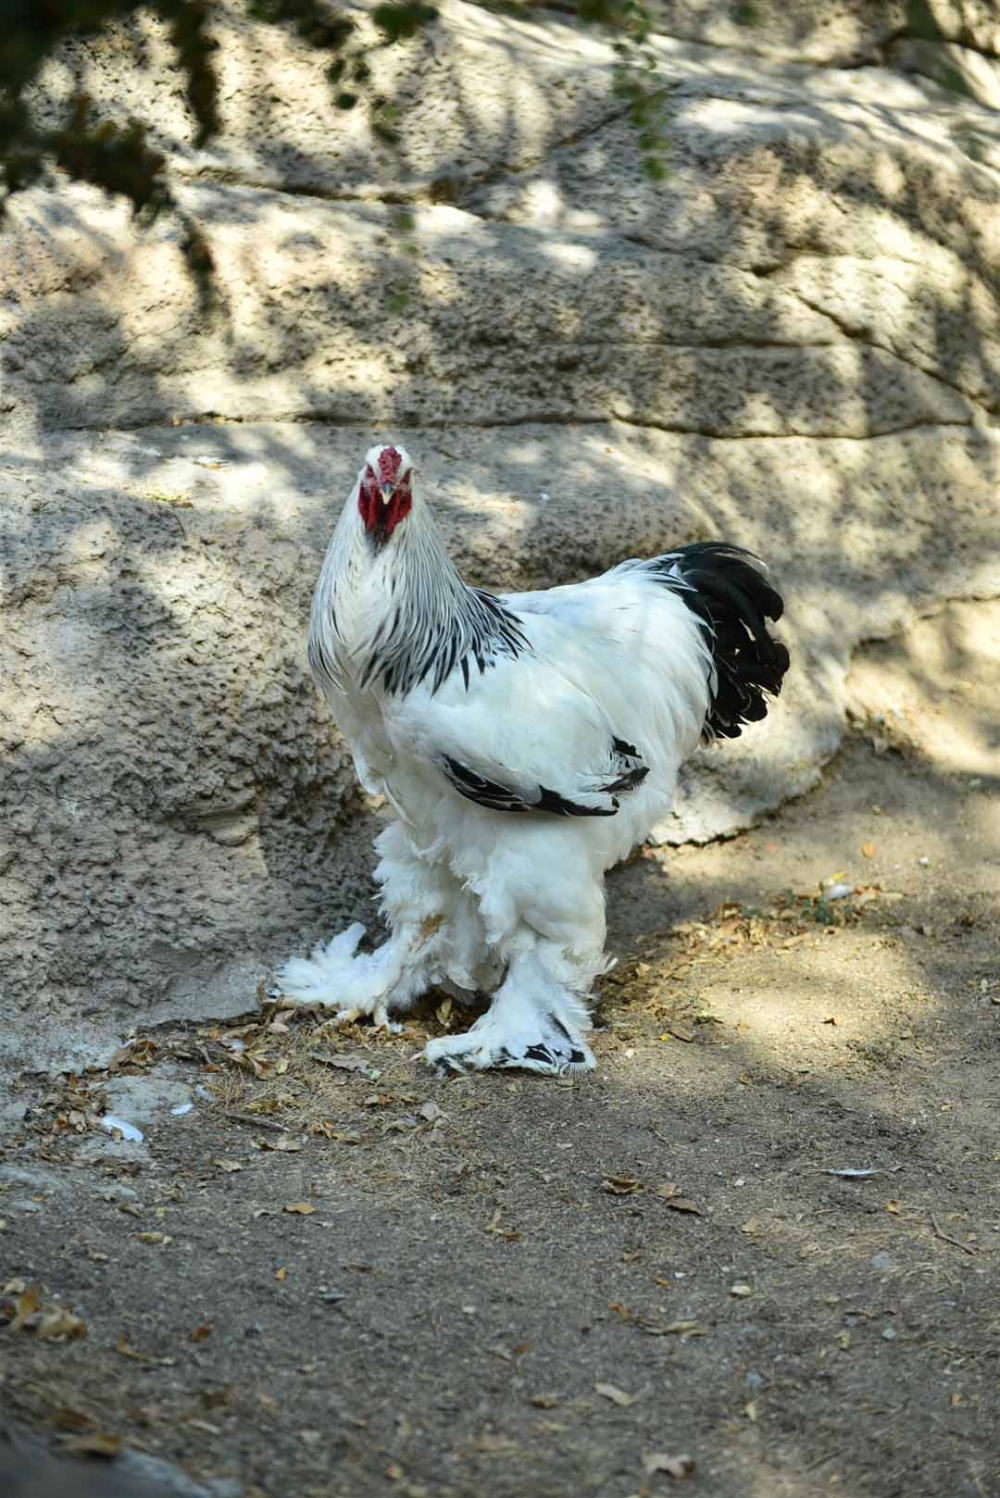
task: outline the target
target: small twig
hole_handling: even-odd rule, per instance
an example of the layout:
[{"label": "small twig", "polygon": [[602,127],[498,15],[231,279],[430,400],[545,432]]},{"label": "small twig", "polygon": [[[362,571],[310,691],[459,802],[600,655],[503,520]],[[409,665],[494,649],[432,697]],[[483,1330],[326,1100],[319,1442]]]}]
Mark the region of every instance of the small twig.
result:
[{"label": "small twig", "polygon": [[837,1459],[843,1455],[846,1448],[839,1448],[808,1463],[802,1470],[806,1473],[813,1472],[828,1462]]},{"label": "small twig", "polygon": [[930,1220],[937,1237],[961,1249],[972,1256],[978,1252],[978,1246],[968,1244],[945,1232],[940,1226],[933,1212],[930,1212]]},{"label": "small twig", "polygon": [[275,1121],[264,1117],[227,1111],[223,1114],[228,1120],[280,1133],[288,1132],[288,1124]]}]

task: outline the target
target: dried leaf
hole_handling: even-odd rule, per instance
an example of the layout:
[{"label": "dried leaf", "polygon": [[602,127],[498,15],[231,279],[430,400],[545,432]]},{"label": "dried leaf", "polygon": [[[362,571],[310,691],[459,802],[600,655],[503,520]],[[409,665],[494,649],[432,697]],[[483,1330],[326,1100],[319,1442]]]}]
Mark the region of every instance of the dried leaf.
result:
[{"label": "dried leaf", "polygon": [[894,1199],[891,1199],[885,1203],[885,1210],[892,1215],[900,1215],[900,1204],[898,1200]]},{"label": "dried leaf", "polygon": [[60,1450],[77,1455],[96,1456],[109,1459],[117,1457],[121,1449],[121,1438],[116,1435],[95,1431],[67,1438],[60,1443]]},{"label": "dried leaf", "polygon": [[871,842],[866,842],[861,845],[861,854],[867,859],[873,858],[875,854],[875,845]]},{"label": "dried leaf", "polygon": [[141,1232],[134,1235],[137,1241],[147,1244],[154,1245],[165,1245],[170,1243],[174,1240],[170,1235],[154,1231]]},{"label": "dried leaf", "polygon": [[653,1453],[642,1459],[645,1475],[650,1476],[661,1473],[678,1480],[692,1476],[696,1470],[696,1463],[689,1454],[669,1455],[662,1453]]},{"label": "dried leaf", "polygon": [[[19,1330],[24,1328],[31,1317],[38,1311],[40,1303],[40,1287],[36,1284],[32,1284],[22,1291],[15,1300],[15,1312],[14,1317],[10,1324],[10,1330]],[[24,1282],[11,1281],[11,1284]]]},{"label": "dried leaf", "polygon": [[609,1176],[605,1177],[602,1183],[602,1189],[606,1192],[613,1195],[627,1195],[641,1192],[644,1188],[643,1184],[638,1180],[627,1175]]},{"label": "dried leaf", "polygon": [[36,1335],[41,1340],[68,1340],[87,1336],[86,1324],[82,1319],[63,1307],[53,1305],[43,1310],[36,1326]]},{"label": "dried leaf", "polygon": [[642,1330],[651,1336],[678,1335],[682,1337],[707,1335],[707,1329],[695,1320],[678,1320],[668,1323],[658,1323],[643,1321],[636,1321]]},{"label": "dried leaf", "polygon": [[274,1274],[275,1280],[282,1283],[287,1279],[289,1271],[288,1266],[282,1266],[277,1269]]},{"label": "dried leaf", "polygon": [[314,1051],[310,1054],[312,1060],[335,1069],[358,1072],[371,1081],[377,1081],[381,1075],[381,1071],[370,1063],[369,1058],[363,1055],[348,1055],[344,1054]]},{"label": "dried leaf", "polygon": [[193,1329],[189,1335],[190,1340],[197,1343],[205,1341],[212,1334],[215,1324],[211,1321],[206,1321]]},{"label": "dried leaf", "polygon": [[696,1215],[702,1215],[701,1209],[692,1202],[679,1194],[679,1187],[673,1183],[665,1183],[653,1188],[653,1194],[665,1202],[670,1209]]},{"label": "dried leaf", "polygon": [[89,1429],[93,1423],[89,1415],[68,1406],[62,1406],[53,1410],[51,1416],[52,1422],[58,1429],[70,1432],[79,1432]]},{"label": "dried leaf", "polygon": [[308,1202],[293,1202],[285,1205],[283,1209],[285,1213],[300,1215],[313,1215],[317,1210],[315,1206]]},{"label": "dried leaf", "polygon": [[300,1152],[303,1148],[303,1144],[288,1134],[282,1134],[275,1138],[266,1138],[261,1141],[261,1148],[266,1151],[285,1152]]},{"label": "dried leaf", "polygon": [[609,1400],[618,1406],[625,1408],[631,1406],[636,1400],[637,1396],[628,1393],[609,1383],[597,1382],[594,1386],[596,1393]]}]

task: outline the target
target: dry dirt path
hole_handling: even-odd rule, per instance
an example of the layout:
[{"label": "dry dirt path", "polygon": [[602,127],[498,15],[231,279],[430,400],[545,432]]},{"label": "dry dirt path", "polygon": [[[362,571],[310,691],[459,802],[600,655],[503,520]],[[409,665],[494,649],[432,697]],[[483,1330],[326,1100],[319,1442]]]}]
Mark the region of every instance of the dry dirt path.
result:
[{"label": "dry dirt path", "polygon": [[[411,1058],[425,1035],[461,1017],[431,1010],[405,1037],[320,1032],[312,1016],[260,1015],[202,1032],[157,1031],[122,1054],[115,1071],[29,1086],[26,1129],[5,1138],[0,1171],[6,1318],[0,1337],[4,1406],[21,1452],[0,1443],[0,1477],[19,1498],[183,1494],[279,1498],[654,1495],[678,1490],[707,1498],[803,1498],[816,1494],[982,1498],[1000,1492],[996,1399],[1000,1374],[998,1041],[1000,978],[997,784],[854,742],[831,766],[821,788],[752,832],[725,843],[640,856],[610,881],[613,940],[624,959],[605,983],[596,1076],[574,1083],[496,1074],[443,1083],[420,1074]],[[26,1438],[122,1450],[53,1468]],[[94,1123],[108,1105],[144,1129],[141,1145],[111,1141]]]}]

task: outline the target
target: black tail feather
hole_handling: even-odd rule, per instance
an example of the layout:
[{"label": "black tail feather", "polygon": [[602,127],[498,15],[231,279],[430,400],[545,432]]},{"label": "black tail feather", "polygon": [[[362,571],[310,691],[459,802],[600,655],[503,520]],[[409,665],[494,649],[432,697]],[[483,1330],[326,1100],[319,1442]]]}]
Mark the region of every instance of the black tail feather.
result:
[{"label": "black tail feather", "polygon": [[696,543],[660,559],[664,582],[675,587],[685,604],[698,617],[712,651],[716,680],[705,725],[705,736],[739,737],[744,723],[758,721],[767,715],[767,695],[778,695],[791,658],[785,645],[771,637],[766,622],[780,620],[784,602],[758,569],[756,556],[739,547],[717,543]]}]

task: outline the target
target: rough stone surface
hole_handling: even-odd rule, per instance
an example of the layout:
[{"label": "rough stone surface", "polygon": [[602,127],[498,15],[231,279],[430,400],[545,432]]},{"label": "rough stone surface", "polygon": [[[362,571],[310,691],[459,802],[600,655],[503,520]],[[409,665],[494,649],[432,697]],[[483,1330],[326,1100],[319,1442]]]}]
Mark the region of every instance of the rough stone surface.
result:
[{"label": "rough stone surface", "polygon": [[206,233],[218,269],[209,305],[186,274],[176,223],[137,227],[123,207],[63,181],[14,200],[0,264],[0,607],[0,952],[9,1062],[87,1064],[139,1020],[240,1012],[286,951],[352,918],[370,919],[370,819],[303,663],[309,593],[334,519],[373,431],[390,432],[413,450],[457,560],[471,580],[503,589],[571,580],[623,558],[722,535],[765,555],[791,602],[785,631],[795,660],[787,694],[765,729],[697,759],[662,840],[701,840],[730,832],[812,785],[845,731],[852,652],[960,599],[1000,594],[995,542],[1000,382],[1000,125],[978,99],[907,70],[926,47],[965,49],[989,71],[998,47],[990,6],[930,3],[931,32],[913,31],[911,6],[756,6],[752,26],[696,0],[663,7],[657,59],[670,95],[671,178],[655,186],[640,173],[633,133],[612,90],[614,54],[598,33],[517,21],[447,0],[439,28],[376,62],[380,84],[406,114],[401,149],[382,146],[364,116],[334,110],[320,60],[279,31],[231,15],[220,28],[224,131],[210,151],[196,151],[178,80],[152,22],[54,62],[35,106],[43,115],[78,74],[110,115],[143,105],[178,173],[178,196]]}]

